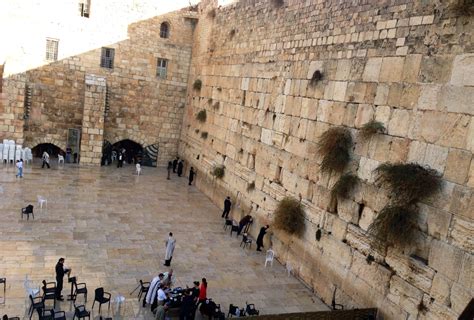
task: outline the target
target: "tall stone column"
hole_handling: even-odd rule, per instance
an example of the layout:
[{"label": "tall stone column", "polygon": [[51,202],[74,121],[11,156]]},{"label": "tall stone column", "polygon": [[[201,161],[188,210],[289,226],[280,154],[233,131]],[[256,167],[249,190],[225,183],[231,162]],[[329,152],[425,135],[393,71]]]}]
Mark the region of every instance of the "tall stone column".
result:
[{"label": "tall stone column", "polygon": [[102,153],[104,122],[105,101],[106,93],[106,80],[104,77],[100,77],[93,75],[86,75],[85,80],[86,84],[85,89],[84,108],[83,115],[81,141],[80,154],[80,163],[85,164],[100,165]]}]

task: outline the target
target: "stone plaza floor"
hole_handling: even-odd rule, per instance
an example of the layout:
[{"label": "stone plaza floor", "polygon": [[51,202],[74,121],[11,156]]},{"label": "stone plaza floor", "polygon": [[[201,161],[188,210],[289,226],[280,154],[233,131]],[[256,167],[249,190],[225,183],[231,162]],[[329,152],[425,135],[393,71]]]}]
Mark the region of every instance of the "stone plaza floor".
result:
[{"label": "stone plaza floor", "polygon": [[[208,281],[208,296],[221,305],[226,314],[230,303],[243,307],[246,301],[255,304],[262,314],[329,310],[327,306],[298,280],[286,273],[285,268],[276,261],[272,267],[264,268],[265,255],[255,251],[255,243],[251,249],[240,249],[240,239],[223,230],[223,221],[220,216],[221,210],[194,186],[188,187],[187,180],[173,175],[171,180],[166,180],[166,169],[143,167],[141,176],[136,176],[132,164],[119,169],[114,166],[102,167],[80,167],[70,164],[58,167],[55,163],[51,169],[41,169],[39,162],[25,167],[24,179],[16,178],[14,165],[0,165],[0,276],[7,279],[6,304],[0,304],[0,315],[19,316],[26,319],[29,305],[24,285],[26,275],[37,288],[42,280],[55,281],[54,267],[59,257],[65,257],[67,266],[72,268],[72,276],[78,276],[78,281],[87,283],[89,294],[86,308],[91,309],[95,288],[102,287],[112,294],[112,300],[118,295],[123,295],[127,300],[119,309],[113,303],[109,313],[103,304],[102,315],[112,316],[116,319],[153,319],[152,314],[137,303],[136,293],[129,295],[141,279],[149,281],[160,272],[168,271],[163,259],[168,231],[173,232],[177,241],[172,267],[176,276],[176,286],[191,286],[193,281],[206,277]],[[20,208],[34,204],[35,220],[21,219]],[[72,320],[73,308],[72,302],[64,301],[57,304],[57,309],[66,311]],[[38,194],[47,198],[47,207],[41,210],[37,202]],[[65,276],[63,295],[69,294],[70,287]],[[99,319],[97,303],[91,317]],[[83,298],[79,296],[77,304],[83,304]],[[0,284],[0,298],[4,290]]]}]

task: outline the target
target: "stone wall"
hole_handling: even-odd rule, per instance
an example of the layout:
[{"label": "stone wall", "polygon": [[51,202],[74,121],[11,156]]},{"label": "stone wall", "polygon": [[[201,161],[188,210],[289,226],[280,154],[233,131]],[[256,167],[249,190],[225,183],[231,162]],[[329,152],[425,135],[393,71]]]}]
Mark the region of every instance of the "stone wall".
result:
[{"label": "stone wall", "polygon": [[[86,86],[85,81],[86,74],[92,74],[106,79],[109,108],[106,113],[103,125],[103,139],[113,143],[126,139],[133,140],[145,147],[152,144],[159,144],[158,164],[163,164],[176,154],[181,128],[191,56],[195,13],[186,9],[134,23],[129,26],[128,39],[114,43],[103,43],[104,47],[115,49],[114,68],[110,69],[100,67],[101,47],[17,74],[10,75],[4,79],[6,105],[9,105],[4,123],[0,123],[0,137],[24,141],[25,146],[32,147],[40,143],[54,143],[65,151],[68,128],[81,129],[83,138],[88,134],[84,124],[90,121],[83,119],[84,114]],[[25,113],[23,100],[25,86],[32,88],[31,109],[27,118],[23,123]],[[167,79],[157,78],[157,58],[168,59]],[[170,26],[170,36],[166,39],[159,37],[161,22],[168,22]],[[13,118],[23,120],[16,125],[12,124]],[[95,156],[100,156],[100,152],[94,151]],[[13,129],[17,136],[11,135]],[[99,163],[96,158],[92,163]]]},{"label": "stone wall", "polygon": [[[474,72],[473,19],[468,10],[451,1],[392,0],[320,1],[285,0],[281,6],[278,1],[249,0],[216,9],[216,1],[203,1],[200,6],[201,13],[196,32],[186,108],[179,154],[198,170],[197,186],[221,206],[225,195],[233,196],[235,220],[248,211],[258,219],[250,231],[254,236],[262,224],[271,223],[276,205],[286,195],[301,199],[306,211],[306,231],[300,239],[275,230],[269,239],[280,260],[291,265],[294,272],[329,304],[336,290],[336,301],[348,307],[377,307],[386,319],[456,319],[473,295],[473,241],[474,133]],[[373,169],[383,162],[415,162],[432,167],[443,175],[443,191],[420,204],[419,237],[411,247],[404,250],[372,246],[366,229],[388,201],[386,192],[374,185]],[[328,212],[331,188],[339,176],[320,173],[321,156],[316,152],[321,133],[334,126],[347,127],[356,138],[351,168],[363,182],[348,200],[339,200],[337,214]],[[360,127],[372,119],[382,122],[387,130],[365,142],[357,138]],[[215,179],[210,173],[215,165],[225,165],[224,179]],[[322,71],[323,79],[312,85],[311,78],[315,70]],[[206,122],[197,122],[196,113],[206,109]],[[197,78],[203,82],[199,91],[191,86]],[[318,242],[316,233],[319,229],[322,235]]]}]

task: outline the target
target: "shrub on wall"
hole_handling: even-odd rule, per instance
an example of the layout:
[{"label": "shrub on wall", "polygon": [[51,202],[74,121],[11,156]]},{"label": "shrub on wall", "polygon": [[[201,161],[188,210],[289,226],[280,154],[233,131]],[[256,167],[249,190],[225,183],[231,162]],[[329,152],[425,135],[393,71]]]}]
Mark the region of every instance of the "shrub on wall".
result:
[{"label": "shrub on wall", "polygon": [[355,187],[359,181],[359,178],[355,175],[351,173],[347,173],[342,175],[334,185],[331,190],[331,194],[332,198],[342,197],[343,198],[348,198],[350,193]]},{"label": "shrub on wall", "polygon": [[208,132],[201,132],[201,138],[206,139],[208,138]]},{"label": "shrub on wall", "polygon": [[285,197],[279,202],[277,207],[274,213],[275,217],[274,220],[274,224],[275,228],[282,230],[290,234],[295,235],[301,235],[304,230],[305,225],[304,220],[304,209],[299,201],[293,198],[289,197]]},{"label": "shrub on wall", "polygon": [[247,191],[251,191],[255,189],[255,182],[253,181],[247,185]]},{"label": "shrub on wall", "polygon": [[383,123],[373,120],[371,120],[371,121],[363,125],[361,129],[360,130],[360,135],[363,140],[367,140],[377,133],[381,133],[385,132],[385,128],[383,124]]},{"label": "shrub on wall", "polygon": [[353,141],[351,133],[347,128],[337,127],[333,127],[324,132],[320,140],[318,147],[318,151],[323,157],[323,159],[320,167],[323,172],[342,172],[350,161],[350,151],[353,145]]},{"label": "shrub on wall", "polygon": [[196,79],[193,84],[193,88],[196,90],[201,90],[202,86],[202,81],[200,79]]},{"label": "shrub on wall", "polygon": [[396,164],[385,163],[378,166],[375,170],[377,183],[389,189],[392,197],[392,201],[398,204],[413,204],[432,195],[441,189],[441,176],[436,170],[413,163],[404,164],[400,163]]},{"label": "shrub on wall", "polygon": [[222,179],[224,177],[225,173],[225,167],[221,165],[219,166],[215,166],[211,172],[213,176],[219,179]]},{"label": "shrub on wall", "polygon": [[323,75],[321,71],[319,70],[315,70],[317,71],[314,71],[312,76],[310,80],[310,85],[317,85],[317,83],[323,79]]},{"label": "shrub on wall", "polygon": [[196,115],[196,119],[200,122],[204,123],[206,121],[207,117],[207,115],[206,110],[203,110],[199,111]]},{"label": "shrub on wall", "polygon": [[412,242],[415,236],[418,211],[416,204],[419,200],[425,199],[441,189],[442,180],[440,174],[435,170],[415,163],[401,164],[395,164],[385,163],[377,167],[375,171],[377,175],[377,183],[388,188],[391,196],[391,201],[379,213],[369,227],[368,232],[374,236],[376,241],[382,242],[386,244],[403,247]]}]

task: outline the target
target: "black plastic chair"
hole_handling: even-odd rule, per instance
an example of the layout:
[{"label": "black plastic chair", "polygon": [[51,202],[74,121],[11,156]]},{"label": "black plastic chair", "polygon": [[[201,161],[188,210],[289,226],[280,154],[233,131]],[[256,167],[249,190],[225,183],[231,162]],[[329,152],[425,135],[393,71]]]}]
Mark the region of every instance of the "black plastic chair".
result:
[{"label": "black plastic chair", "polygon": [[230,232],[230,236],[232,236],[232,233],[235,232],[236,232],[238,236],[239,229],[239,225],[234,223],[234,221],[232,221],[232,224]]},{"label": "black plastic chair", "polygon": [[5,314],[4,316],[3,314],[2,320],[20,320],[20,317],[7,317],[9,316]]},{"label": "black plastic chair", "polygon": [[4,291],[2,299],[4,301],[0,304],[5,304],[6,300],[6,278],[0,278],[0,284],[3,284],[3,290],[4,288],[3,292]]},{"label": "black plastic chair", "polygon": [[23,219],[23,215],[27,215],[27,220],[29,220],[29,214],[31,214],[34,220],[34,216],[33,209],[34,208],[31,204],[26,207],[21,209],[21,219]]},{"label": "black plastic chair", "polygon": [[230,219],[226,219],[224,223],[223,229],[225,230],[229,229],[227,228],[233,225],[233,221]]},{"label": "black plastic chair", "polygon": [[[108,310],[110,310],[110,304],[111,294],[107,292],[105,292],[103,287],[102,287],[95,289],[95,295],[93,304],[92,306],[92,310],[94,307],[94,305],[96,301],[99,303],[99,315],[101,312],[101,305],[107,303],[108,303]],[[107,295],[109,297],[104,297]]]},{"label": "black plastic chair", "polygon": [[39,309],[36,309],[38,313],[39,319],[40,320],[54,320],[54,310],[46,310],[42,308],[37,308]]},{"label": "black plastic chair", "polygon": [[44,280],[42,281],[43,285],[42,289],[43,291],[43,302],[45,302],[47,300],[53,300],[53,308],[57,307],[56,306],[56,283],[54,282],[47,282]]},{"label": "black plastic chair", "polygon": [[238,317],[243,316],[245,316],[245,310],[243,308],[241,309],[240,310],[238,306],[234,306],[233,304],[230,304],[229,307],[228,318],[234,316]]},{"label": "black plastic chair", "polygon": [[244,233],[243,236],[240,246],[244,248],[245,249],[248,244],[249,248],[251,248],[252,240],[253,239],[249,239],[247,233]]},{"label": "black plastic chair", "polygon": [[64,311],[56,311],[52,310],[53,314],[53,319],[56,320],[67,320],[66,315]]},{"label": "black plastic chair", "polygon": [[139,280],[140,285],[140,289],[138,295],[138,301],[140,301],[142,296],[143,296],[144,300],[149,289],[150,283],[151,282],[144,282],[141,280]]},{"label": "black plastic chair", "polygon": [[76,277],[72,277],[71,279],[70,277],[74,290],[71,298],[74,302],[76,300],[78,295],[83,294],[84,296],[85,302],[87,302],[87,295],[88,291],[87,288],[86,283],[77,283],[77,279]]},{"label": "black plastic chair", "polygon": [[253,304],[248,304],[246,301],[246,315],[248,316],[259,315],[259,310],[255,309],[255,305]]},{"label": "black plastic chair", "polygon": [[44,309],[44,304],[43,297],[37,297],[33,298],[32,295],[29,295],[29,300],[30,298],[31,303],[29,311],[30,315],[29,319],[31,319],[34,311],[40,309]]},{"label": "black plastic chair", "polygon": [[79,319],[85,319],[86,317],[90,320],[90,312],[86,310],[84,305],[78,305],[80,306],[75,306],[75,310],[73,318],[73,320],[77,317]]}]

